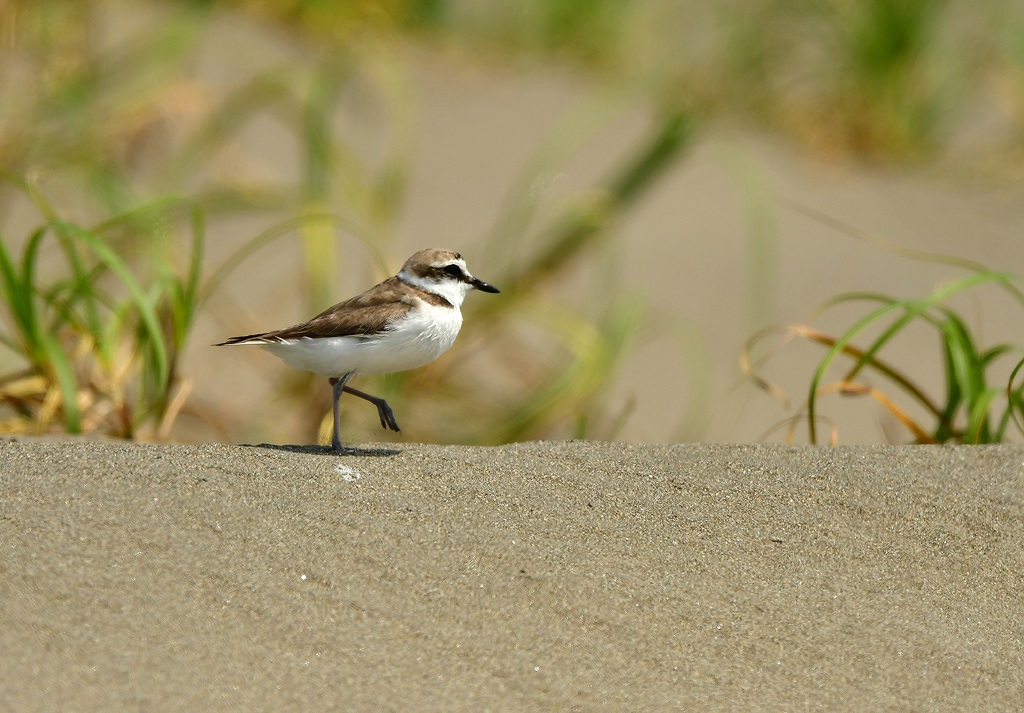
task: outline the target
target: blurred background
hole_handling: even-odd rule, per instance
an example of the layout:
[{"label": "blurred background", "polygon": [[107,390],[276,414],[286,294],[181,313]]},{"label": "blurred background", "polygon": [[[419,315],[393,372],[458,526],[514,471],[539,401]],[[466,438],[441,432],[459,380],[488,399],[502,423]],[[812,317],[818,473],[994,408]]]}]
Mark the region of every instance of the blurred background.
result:
[{"label": "blurred background", "polygon": [[[841,443],[1019,440],[1024,214],[1024,5],[1018,0],[750,0],[718,3],[689,0],[208,0],[196,2],[0,0],[0,433],[83,432],[149,440],[302,443],[329,440],[330,390],[324,379],[294,372],[259,348],[212,348],[213,341],[297,323],[395,273],[407,256],[425,246],[462,251],[473,273],[503,289],[501,295],[469,295],[460,340],[441,360],[411,373],[362,378],[355,386],[389,399],[404,430],[397,440],[489,444],[543,438],[679,441],[836,440]],[[343,432],[351,443],[388,440],[371,405],[343,398]]]}]

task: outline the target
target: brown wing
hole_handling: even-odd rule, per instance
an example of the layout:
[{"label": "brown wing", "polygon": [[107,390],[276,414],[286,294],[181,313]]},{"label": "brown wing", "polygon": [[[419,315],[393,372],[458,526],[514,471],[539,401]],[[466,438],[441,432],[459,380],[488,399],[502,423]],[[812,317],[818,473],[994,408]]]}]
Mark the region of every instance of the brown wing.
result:
[{"label": "brown wing", "polygon": [[312,337],[316,338],[376,334],[384,331],[388,324],[403,317],[413,305],[407,294],[408,288],[396,278],[392,277],[361,294],[335,305],[305,323],[260,335],[266,339],[279,340]]},{"label": "brown wing", "polygon": [[214,346],[247,343],[271,342],[308,337],[369,336],[383,332],[389,324],[403,317],[413,306],[412,295],[431,304],[451,306],[444,298],[401,282],[396,276],[390,278],[361,294],[333,306],[306,322],[276,331],[235,337]]}]

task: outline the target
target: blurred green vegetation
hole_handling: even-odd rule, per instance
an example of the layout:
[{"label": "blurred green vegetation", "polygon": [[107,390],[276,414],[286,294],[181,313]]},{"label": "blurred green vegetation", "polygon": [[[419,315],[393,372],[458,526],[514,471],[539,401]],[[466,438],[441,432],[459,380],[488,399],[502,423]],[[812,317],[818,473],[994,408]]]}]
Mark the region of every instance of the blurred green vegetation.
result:
[{"label": "blurred green vegetation", "polygon": [[[1024,140],[1024,11],[1010,0],[969,3],[950,0],[756,0],[741,2],[566,0],[349,0],[202,0],[133,4],[128,28],[110,29],[127,5],[105,0],[8,0],[0,3],[0,262],[3,281],[0,338],[17,365],[0,378],[4,430],[94,431],[125,436],[167,437],[176,414],[189,412],[187,379],[176,367],[206,296],[249,256],[274,239],[294,239],[303,245],[306,305],[311,312],[337,299],[339,245],[361,245],[384,273],[404,256],[393,255],[395,229],[408,191],[417,115],[393,46],[413,42],[477,62],[560,62],[628,88],[633,101],[651,108],[652,131],[617,168],[552,218],[526,192],[512,196],[492,240],[529,238],[530,252],[504,272],[479,271],[504,289],[503,299],[466,305],[498,367],[518,378],[514,389],[453,369],[453,359],[380,383],[390,400],[436,404],[455,393],[475,395],[415,434],[419,439],[486,443],[555,435],[612,437],[624,415],[607,413],[601,389],[633,343],[641,316],[629,300],[616,300],[601,318],[546,306],[538,292],[608,244],[619,216],[655,185],[665,168],[684,154],[699,126],[721,115],[784,132],[823,153],[893,161],[956,157],[967,143],[974,159],[1016,166]],[[202,47],[223,15],[249,18],[261,32],[279,33],[302,48],[217,88],[197,71]],[[278,173],[247,165],[237,142],[252,123],[269,119],[297,145],[302,165]],[[368,161],[336,121],[354,102],[385,130],[386,142],[380,156]],[[235,218],[264,226],[215,266],[208,265],[207,226]],[[546,335],[558,347],[541,354],[527,339],[512,343],[501,335],[524,328]],[[309,408],[309,379],[290,382],[287,397],[314,414],[314,427],[324,411]],[[979,137],[970,132],[980,107],[994,129]],[[552,149],[539,163],[572,158]],[[220,415],[200,415],[216,426]]]},{"label": "blurred green vegetation", "polygon": [[[822,415],[820,404],[826,396],[872,399],[904,430],[891,439],[898,442],[987,444],[1004,442],[1024,433],[1024,343],[1002,343],[986,346],[982,337],[952,302],[958,297],[989,289],[1008,297],[1016,308],[1024,309],[1024,277],[1016,273],[994,270],[968,259],[911,250],[879,240],[814,211],[801,209],[805,214],[865,242],[873,243],[903,258],[956,267],[967,274],[935,289],[925,297],[900,299],[886,294],[862,292],[840,294],[824,302],[806,322],[793,326],[764,328],[749,339],[742,356],[743,371],[752,382],[790,409],[790,400],[784,389],[761,375],[767,365],[795,340],[827,348],[809,380],[807,396],[780,425],[787,427],[786,442],[793,441],[798,426],[806,424],[809,443],[820,443],[821,423],[830,423],[829,445],[837,444],[843,426]],[[900,366],[895,341],[922,326],[935,332],[943,376],[942,393],[937,398],[920,385],[915,370]],[[811,326],[815,319],[841,306],[853,306],[859,315],[847,329],[837,336]],[[844,359],[851,363],[834,381],[826,381]],[[856,346],[857,341],[867,342],[867,347]],[[880,377],[878,386],[871,377]]]},{"label": "blurred green vegetation", "polygon": [[[756,125],[780,130],[824,153],[867,157],[877,160],[906,160],[941,156],[967,142],[974,161],[996,159],[1009,150],[1018,158],[1024,143],[1024,6],[1017,0],[735,0],[639,0],[631,3],[608,0],[360,0],[338,3],[315,0],[227,0],[232,6],[287,25],[324,42],[349,40],[355,33],[402,34],[473,54],[474,59],[520,57],[525,62],[557,60],[613,80],[624,81],[656,101],[683,97],[706,113],[736,115]],[[974,136],[971,126],[981,120],[990,129],[983,138]]]},{"label": "blurred green vegetation", "polygon": [[[315,52],[278,62],[239,79],[227,93],[214,97],[190,67],[216,10],[212,4],[154,5],[142,25],[117,42],[103,39],[110,8],[100,3],[42,3],[3,5],[5,35],[0,128],[4,182],[0,183],[0,206],[21,217],[19,235],[0,217],[3,343],[17,364],[0,377],[4,431],[96,432],[127,437],[167,438],[179,413],[192,414],[223,431],[225,415],[189,403],[190,380],[176,368],[198,314],[210,293],[249,256],[274,239],[300,240],[305,256],[305,298],[311,311],[336,300],[339,233],[363,246],[384,273],[395,269],[391,246],[411,170],[412,107],[399,70],[378,50],[325,39]],[[638,321],[635,309],[619,302],[598,322],[567,309],[549,310],[534,298],[534,287],[557,277],[599,246],[620,213],[638,198],[689,143],[693,121],[683,109],[667,107],[629,160],[559,217],[543,220],[522,209],[522,229],[543,235],[535,252],[497,278],[507,296],[483,316],[482,339],[499,342],[507,322],[549,335],[556,347],[543,355],[523,344],[493,354],[519,374],[513,389],[501,389],[479,374],[471,384],[444,365],[435,365],[379,383],[389,398],[405,406],[428,399],[442,411],[445,394],[470,393],[448,419],[427,419],[415,436],[423,440],[488,442],[561,433],[610,436],[617,420],[603,417],[598,391],[625,351]],[[219,159],[238,150],[236,142],[247,125],[267,116],[279,123],[299,147],[300,167],[251,179],[244,169],[220,172]],[[387,144],[382,156],[368,162],[337,126],[347,92],[361,91],[386,125]],[[232,218],[255,219],[269,226],[213,265],[206,249],[209,226]],[[318,422],[321,385],[307,375],[284,381],[282,396]],[[300,24],[312,9],[306,4],[284,19]]]},{"label": "blurred green vegetation", "polygon": [[[55,424],[70,432],[99,432],[133,438],[148,428],[150,436],[166,437],[190,390],[190,382],[179,378],[177,362],[200,303],[204,231],[201,213],[179,204],[149,205],[88,229],[64,220],[36,185],[14,182],[14,188],[26,193],[45,221],[30,233],[19,256],[0,233],[0,278],[6,319],[0,342],[19,357],[25,367],[0,376],[0,397],[12,412],[12,417],[0,423],[0,430],[10,432],[46,431]],[[191,242],[180,271],[174,270],[174,261],[157,256],[167,232],[160,223],[176,219],[182,211]],[[40,265],[45,254],[56,251],[62,260],[56,270]]]},{"label": "blurred green vegetation", "polygon": [[[837,337],[805,324],[782,329],[783,337],[768,351],[771,357],[794,337],[828,348],[810,380],[808,393],[795,414],[783,423],[788,427],[787,441],[792,441],[797,426],[806,422],[809,443],[820,443],[820,400],[829,395],[872,399],[907,431],[896,440],[930,444],[945,443],[987,444],[1000,443],[1024,433],[1024,384],[1018,379],[1024,365],[1024,346],[1006,343],[985,347],[961,314],[946,304],[954,295],[986,285],[997,285],[1024,306],[1024,295],[1019,286],[1024,280],[1020,275],[981,269],[918,299],[898,299],[885,294],[855,293],[839,295],[822,306],[821,311],[843,304],[864,304],[869,311]],[[933,328],[939,336],[940,355],[944,369],[944,392],[936,399],[917,383],[913,371],[898,368],[880,355],[895,338],[917,322]],[[752,367],[748,372],[753,381],[788,407],[790,401],[783,390],[759,376]],[[827,374],[842,356],[853,362],[837,380],[826,382]],[[876,326],[882,331],[864,347],[855,346],[854,341]],[[779,329],[770,329],[756,334],[747,348],[750,352]],[[841,424],[832,423],[830,445],[834,445],[840,436]],[[873,385],[869,378],[860,378],[868,372],[881,377],[886,386]],[[924,412],[923,418],[911,414],[911,404]],[[745,362],[750,365],[754,360],[748,355]]]}]

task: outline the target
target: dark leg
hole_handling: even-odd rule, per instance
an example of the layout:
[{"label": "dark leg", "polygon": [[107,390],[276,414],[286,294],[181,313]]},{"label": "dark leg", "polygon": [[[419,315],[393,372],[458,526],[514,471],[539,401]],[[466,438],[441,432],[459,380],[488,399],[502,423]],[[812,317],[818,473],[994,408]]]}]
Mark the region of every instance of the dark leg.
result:
[{"label": "dark leg", "polygon": [[349,373],[339,378],[330,377],[329,382],[332,386],[333,390],[333,423],[332,446],[333,450],[339,454],[345,454],[351,452],[342,445],[340,433],[340,399],[344,390],[346,390],[346,383],[353,374]]},{"label": "dark leg", "polygon": [[382,428],[393,430],[397,432],[401,430],[397,423],[392,409],[383,398],[376,397],[348,386],[342,386],[343,391],[373,403],[377,408]]}]

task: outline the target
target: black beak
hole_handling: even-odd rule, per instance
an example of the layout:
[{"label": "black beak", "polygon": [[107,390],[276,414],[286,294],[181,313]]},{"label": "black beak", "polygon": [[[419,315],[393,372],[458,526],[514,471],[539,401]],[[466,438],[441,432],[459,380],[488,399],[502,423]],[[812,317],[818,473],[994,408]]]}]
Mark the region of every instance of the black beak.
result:
[{"label": "black beak", "polygon": [[474,277],[469,282],[475,289],[489,293],[498,293],[501,291],[492,285]]}]

